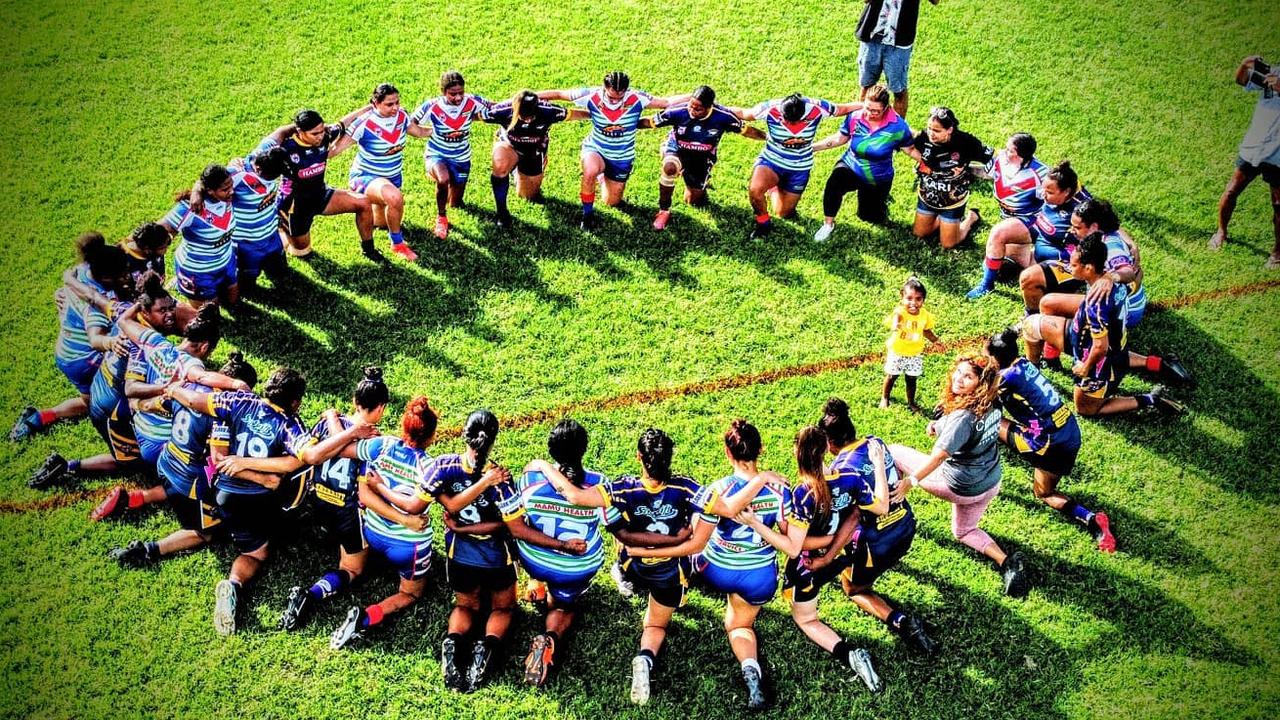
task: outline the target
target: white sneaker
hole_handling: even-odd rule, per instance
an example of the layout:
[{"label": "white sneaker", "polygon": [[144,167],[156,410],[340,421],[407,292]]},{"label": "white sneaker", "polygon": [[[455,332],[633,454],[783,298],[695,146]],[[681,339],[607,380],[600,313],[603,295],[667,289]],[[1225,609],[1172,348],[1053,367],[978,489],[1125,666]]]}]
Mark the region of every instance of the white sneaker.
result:
[{"label": "white sneaker", "polygon": [[631,703],[638,705],[645,705],[650,699],[650,662],[643,656],[635,656],[632,662],[632,677],[630,695]]},{"label": "white sneaker", "polygon": [[633,584],[628,581],[623,577],[621,568],[619,563],[616,562],[611,565],[610,571],[610,575],[620,595],[625,598],[629,599],[635,596],[635,592]]},{"label": "white sneaker", "polygon": [[236,617],[237,593],[235,584],[225,578],[215,585],[215,606],[213,618],[214,626],[219,635],[227,636],[234,633],[236,629]]},{"label": "white sneaker", "polygon": [[825,223],[814,233],[814,241],[821,243],[827,241],[834,231],[834,224],[829,224]]},{"label": "white sneaker", "polygon": [[864,683],[872,693],[882,692],[883,684],[873,666],[870,654],[865,649],[857,648],[849,652],[849,663],[855,673]]}]

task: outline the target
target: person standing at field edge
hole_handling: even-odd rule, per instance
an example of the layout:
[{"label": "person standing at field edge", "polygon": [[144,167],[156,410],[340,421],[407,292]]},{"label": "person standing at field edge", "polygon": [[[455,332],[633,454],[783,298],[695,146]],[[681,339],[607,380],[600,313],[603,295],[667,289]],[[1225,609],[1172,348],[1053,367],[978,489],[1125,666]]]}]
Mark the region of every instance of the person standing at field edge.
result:
[{"label": "person standing at field edge", "polygon": [[1239,146],[1235,170],[1219,202],[1218,211],[1218,228],[1209,241],[1209,248],[1219,249],[1226,243],[1228,236],[1227,228],[1233,215],[1238,197],[1259,174],[1270,187],[1275,233],[1275,244],[1263,267],[1270,269],[1280,269],[1280,68],[1269,66],[1256,55],[1244,59],[1236,71],[1234,80],[1248,91],[1260,93],[1247,133]]},{"label": "person standing at field edge", "polygon": [[[856,33],[860,43],[858,62],[863,99],[870,88],[877,83],[883,72],[888,88],[893,94],[893,108],[899,116],[906,118],[908,105],[908,70],[915,38],[921,0],[864,0],[865,5],[857,26]],[[939,0],[928,0],[936,6]]]}]

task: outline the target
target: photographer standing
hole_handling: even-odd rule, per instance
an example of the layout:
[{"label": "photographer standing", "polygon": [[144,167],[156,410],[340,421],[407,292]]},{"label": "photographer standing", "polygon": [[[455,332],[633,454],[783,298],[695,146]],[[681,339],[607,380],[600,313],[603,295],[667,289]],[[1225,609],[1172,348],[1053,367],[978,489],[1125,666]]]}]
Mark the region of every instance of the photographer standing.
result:
[{"label": "photographer standing", "polygon": [[1249,91],[1260,93],[1249,128],[1240,145],[1235,171],[1219,201],[1218,216],[1218,229],[1208,242],[1212,249],[1220,249],[1228,239],[1227,229],[1239,196],[1259,174],[1270,187],[1276,242],[1265,264],[1266,269],[1280,269],[1280,72],[1255,55],[1244,59],[1236,71],[1235,81]]},{"label": "photographer standing", "polygon": [[[864,0],[865,6],[857,25],[856,34],[860,42],[858,62],[862,92],[860,99],[864,99],[869,89],[877,83],[882,73],[886,79],[886,84],[893,95],[893,108],[900,117],[906,118],[908,103],[907,81],[909,64],[915,39],[921,0]],[[936,6],[939,0],[928,0]]]}]

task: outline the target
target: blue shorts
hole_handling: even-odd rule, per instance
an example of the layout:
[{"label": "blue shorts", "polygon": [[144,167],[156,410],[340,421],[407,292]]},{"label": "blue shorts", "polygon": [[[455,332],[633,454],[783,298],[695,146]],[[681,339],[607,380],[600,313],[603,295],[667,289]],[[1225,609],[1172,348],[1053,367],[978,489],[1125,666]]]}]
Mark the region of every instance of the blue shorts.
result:
[{"label": "blue shorts", "polygon": [[178,291],[188,299],[200,301],[218,299],[219,292],[238,283],[236,256],[233,252],[228,262],[223,268],[212,272],[194,272],[184,269],[181,264],[175,263],[175,272]]},{"label": "blue shorts", "polygon": [[148,465],[154,467],[166,444],[166,440],[154,440],[147,438],[137,438],[140,456]]},{"label": "blue shorts", "polygon": [[99,352],[87,358],[75,361],[66,361],[55,357],[55,365],[69,380],[81,394],[89,394],[93,379],[102,361],[103,354]]},{"label": "blue shorts", "polygon": [[401,173],[397,173],[394,177],[386,177],[362,173],[349,175],[349,188],[355,192],[364,193],[370,184],[377,180],[387,180],[397,188],[402,188],[403,177]]},{"label": "blue shorts", "polygon": [[237,244],[236,261],[238,273],[238,277],[257,278],[262,272],[265,267],[270,274],[274,273],[279,263],[283,261],[283,243],[278,234],[274,234],[271,240],[242,244]]},{"label": "blue shorts", "polygon": [[[1070,254],[1068,250],[1040,240],[1036,240],[1033,245],[1034,257],[1035,262],[1040,263],[1053,261],[1068,262]],[[1037,237],[1034,233],[1032,237]]]},{"label": "blue shorts", "polygon": [[1064,426],[1051,432],[1034,432],[1031,428],[1015,424],[1011,424],[1007,444],[1034,468],[1060,476],[1068,475],[1074,467],[1081,445],[1081,435],[1076,419],[1073,414]]},{"label": "blue shorts", "polygon": [[429,542],[413,542],[382,535],[366,528],[365,537],[369,547],[381,554],[404,580],[415,580],[424,577],[430,570],[432,563],[432,549]]},{"label": "blue shorts", "polygon": [[520,564],[531,578],[546,583],[549,596],[554,599],[555,605],[562,608],[573,606],[587,590],[599,567],[595,567],[588,572],[571,574],[543,565],[532,562],[522,554]]},{"label": "blue shorts", "polygon": [[858,57],[861,87],[866,88],[876,84],[882,73],[886,78],[886,83],[889,90],[896,94],[908,89],[908,72],[912,48],[902,48],[878,42],[861,42]]},{"label": "blue shorts", "polygon": [[916,211],[918,215],[926,217],[938,217],[941,223],[956,224],[961,222],[966,215],[967,203],[954,207],[945,209],[934,208],[925,203],[923,199],[917,198],[917,204]]},{"label": "blue shorts", "polygon": [[758,157],[754,165],[756,167],[765,167],[773,171],[778,176],[777,188],[781,191],[799,195],[803,193],[809,181],[811,170],[790,170],[782,168],[763,157]]},{"label": "blue shorts", "polygon": [[433,168],[438,164],[443,163],[448,170],[449,174],[450,182],[454,184],[464,184],[468,181],[471,165],[470,161],[459,162],[447,159],[440,156],[431,155],[427,155],[424,160],[428,176]]},{"label": "blue shorts", "polygon": [[1020,215],[1005,213],[1002,208],[1000,220],[1003,220],[1012,218],[1020,222],[1026,229],[1030,237],[1034,240],[1036,237],[1035,223],[1036,219],[1036,214],[1028,215]]},{"label": "blue shorts", "polygon": [[729,594],[735,594],[751,605],[764,605],[774,597],[778,587],[776,561],[765,567],[743,570],[733,570],[720,567],[706,561],[704,556],[698,555],[693,558],[694,569],[712,589]]},{"label": "blue shorts", "polygon": [[624,183],[628,180],[633,168],[634,159],[620,160],[611,160],[592,145],[583,145],[580,156],[584,158],[590,154],[598,155],[604,163],[603,175],[606,179],[616,182]]}]

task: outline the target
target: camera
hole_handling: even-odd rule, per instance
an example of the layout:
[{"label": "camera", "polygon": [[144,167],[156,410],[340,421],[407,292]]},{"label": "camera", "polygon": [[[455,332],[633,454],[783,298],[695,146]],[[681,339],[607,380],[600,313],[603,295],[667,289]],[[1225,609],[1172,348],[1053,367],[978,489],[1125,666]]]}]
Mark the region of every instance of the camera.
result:
[{"label": "camera", "polygon": [[1259,86],[1266,86],[1266,78],[1272,71],[1272,66],[1261,59],[1257,59],[1253,63],[1249,78],[1250,82]]}]

